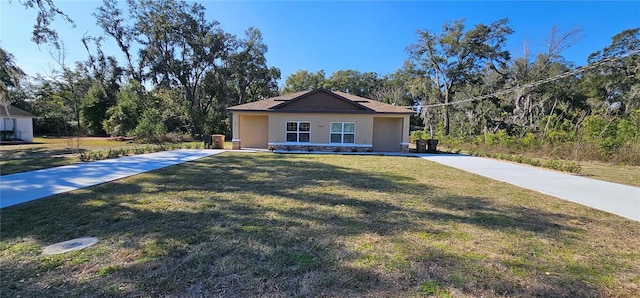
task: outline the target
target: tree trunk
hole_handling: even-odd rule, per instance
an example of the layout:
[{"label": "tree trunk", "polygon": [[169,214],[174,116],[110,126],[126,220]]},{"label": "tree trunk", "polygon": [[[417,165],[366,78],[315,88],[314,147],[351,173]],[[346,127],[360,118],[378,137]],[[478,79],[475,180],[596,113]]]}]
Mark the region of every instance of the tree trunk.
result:
[{"label": "tree trunk", "polygon": [[445,104],[443,107],[443,122],[444,136],[448,136],[450,132],[450,124],[449,109],[449,105],[445,105],[449,103],[449,95],[447,91],[445,94]]},{"label": "tree trunk", "polygon": [[533,127],[533,112],[534,114],[533,107],[533,99],[531,94],[527,94],[526,99],[526,114],[527,118],[526,119],[527,122],[529,127]]},{"label": "tree trunk", "polygon": [[543,129],[542,138],[542,142],[544,142],[550,124],[551,118],[553,114],[558,101],[557,97],[554,98],[554,103],[548,115],[544,130]]}]

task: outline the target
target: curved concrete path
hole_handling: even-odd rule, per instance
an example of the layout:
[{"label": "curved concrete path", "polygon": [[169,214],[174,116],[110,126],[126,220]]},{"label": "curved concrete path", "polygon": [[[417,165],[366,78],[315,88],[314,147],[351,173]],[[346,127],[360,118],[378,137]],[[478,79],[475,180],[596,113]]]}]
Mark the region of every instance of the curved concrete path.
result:
[{"label": "curved concrete path", "polygon": [[181,149],[177,150],[152,153],[70,165],[22,173],[0,176],[0,208],[6,207],[74,190],[91,186],[162,168],[225,152],[225,150],[209,150]]},{"label": "curved concrete path", "polygon": [[421,155],[422,158],[483,176],[496,180],[506,182],[514,185],[601,210],[622,216],[633,220],[640,221],[640,188],[631,186],[608,182],[532,167],[490,159],[463,155],[432,154],[434,155]]}]

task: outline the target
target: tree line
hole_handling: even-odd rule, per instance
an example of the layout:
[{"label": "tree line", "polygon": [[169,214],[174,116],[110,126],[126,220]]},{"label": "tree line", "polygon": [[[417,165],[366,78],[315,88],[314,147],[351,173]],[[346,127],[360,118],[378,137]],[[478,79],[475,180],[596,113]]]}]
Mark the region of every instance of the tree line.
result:
[{"label": "tree line", "polygon": [[407,60],[396,72],[382,76],[375,73],[362,73],[352,70],[340,70],[327,77],[323,71],[313,72],[301,70],[287,77],[282,91],[291,92],[321,88],[339,90],[393,104],[414,108],[417,114],[412,120],[412,125],[424,127],[414,137],[436,137],[449,146],[467,149],[481,147],[500,147],[508,151],[536,151],[562,158],[611,160],[631,164],[640,164],[640,28],[624,30],[612,37],[610,45],[589,55],[588,65],[578,68],[562,56],[563,51],[573,46],[580,40],[582,33],[578,28],[563,33],[554,28],[550,29],[546,51],[532,54],[525,44],[522,57],[513,58],[511,52],[504,50],[507,37],[513,32],[505,18],[487,25],[481,24],[468,28],[463,20],[445,23],[439,31],[418,30],[418,40],[407,47]]},{"label": "tree line", "polygon": [[[117,0],[105,0],[93,15],[104,34],[100,36],[83,36],[82,40],[89,59],[69,65],[65,62],[63,42],[56,39],[56,45],[61,44],[55,58],[61,69],[48,76],[39,75],[21,88],[11,88],[11,99],[14,105],[25,108],[39,117],[36,121],[36,134],[67,134],[72,131],[90,135],[134,136],[151,141],[160,141],[169,132],[194,136],[213,132],[229,133],[229,122],[226,107],[278,95],[277,82],[281,76],[278,68],[267,66],[265,55],[268,49],[258,28],[248,28],[243,36],[235,36],[224,31],[216,21],[210,21],[205,18],[205,9],[201,4],[176,1],[129,0],[123,7]],[[121,53],[107,53],[102,50],[106,39],[114,40]],[[8,70],[16,66],[11,54],[1,50]],[[115,58],[116,54],[126,57],[124,63]]]},{"label": "tree line", "polygon": [[[579,68],[563,57],[563,52],[577,43],[583,34],[578,28],[564,33],[550,27],[546,49],[534,54],[523,44],[522,55],[517,57],[505,49],[507,40],[513,32],[507,19],[469,26],[462,20],[447,22],[438,30],[418,30],[416,42],[406,47],[407,59],[397,71],[387,74],[346,69],[328,75],[322,70],[316,72],[301,70],[288,76],[281,89],[277,84],[281,74],[278,68],[267,65],[265,54],[268,48],[257,28],[248,28],[241,38],[225,32],[218,23],[205,18],[205,8],[199,4],[180,1],[128,0],[122,8],[116,0],[105,0],[93,15],[105,34],[98,36],[84,36],[82,40],[89,58],[69,66],[64,61],[64,50],[57,58],[62,69],[50,77],[37,76],[31,83],[20,85],[15,79],[23,75],[10,54],[2,50],[2,82],[11,95],[11,102],[39,116],[36,122],[37,133],[64,133],[75,129],[90,135],[124,135],[159,141],[169,133],[191,136],[213,133],[229,133],[230,125],[226,107],[286,93],[322,88],[336,90],[415,109],[412,124],[426,134],[454,145],[471,144],[501,146],[531,150],[542,148],[560,155],[572,154],[576,158],[607,158],[625,156],[621,161],[632,163],[640,159],[640,28],[628,29],[613,36],[610,45],[589,55],[587,67]],[[108,39],[115,41],[125,61],[118,61],[112,53],[103,53],[102,44]],[[34,28],[34,42],[57,40],[48,30],[36,36]],[[34,2],[54,4],[48,0],[29,0],[24,5]],[[44,11],[55,16],[56,9]]]}]

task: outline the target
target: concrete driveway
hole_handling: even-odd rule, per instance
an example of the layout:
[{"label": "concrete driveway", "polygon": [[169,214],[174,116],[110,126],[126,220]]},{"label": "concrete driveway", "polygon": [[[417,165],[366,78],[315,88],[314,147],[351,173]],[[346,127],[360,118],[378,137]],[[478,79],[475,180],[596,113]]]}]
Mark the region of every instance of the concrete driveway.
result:
[{"label": "concrete driveway", "polygon": [[152,153],[71,165],[15,174],[0,176],[0,208],[6,207],[50,196],[111,181],[154,170],[225,152],[225,150],[204,150],[182,149],[170,151]]},{"label": "concrete driveway", "polygon": [[597,180],[553,171],[485,158],[460,155],[434,154],[432,155],[421,155],[422,158],[496,180],[506,182],[524,188],[615,214],[640,222],[640,188],[631,186]]},{"label": "concrete driveway", "polygon": [[[608,182],[532,167],[490,159],[463,155],[435,154],[418,154],[419,157],[445,165],[500,181],[615,214],[640,222],[640,188]],[[0,208],[6,207],[50,196],[115,180],[153,170],[182,163],[225,152],[225,150],[195,150],[184,149],[178,150],[146,154],[59,167],[29,172],[0,176]],[[387,154],[393,156],[417,156],[413,154]],[[379,155],[382,153],[369,153],[373,155]]]}]

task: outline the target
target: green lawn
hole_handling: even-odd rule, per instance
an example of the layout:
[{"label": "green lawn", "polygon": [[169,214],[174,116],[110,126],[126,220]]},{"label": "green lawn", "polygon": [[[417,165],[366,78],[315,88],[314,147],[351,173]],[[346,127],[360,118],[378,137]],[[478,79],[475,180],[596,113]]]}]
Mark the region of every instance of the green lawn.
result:
[{"label": "green lawn", "polygon": [[[0,258],[2,297],[76,296],[93,297],[97,293],[116,297],[319,296],[334,297],[357,296],[395,297],[408,296],[471,297],[520,296],[592,297],[603,296],[627,297],[640,296],[640,223],[419,159],[402,157],[226,153],[216,156],[5,209],[0,218]],[[57,256],[43,256],[40,251],[48,244],[85,236],[97,236],[101,241],[87,249]]]}]

